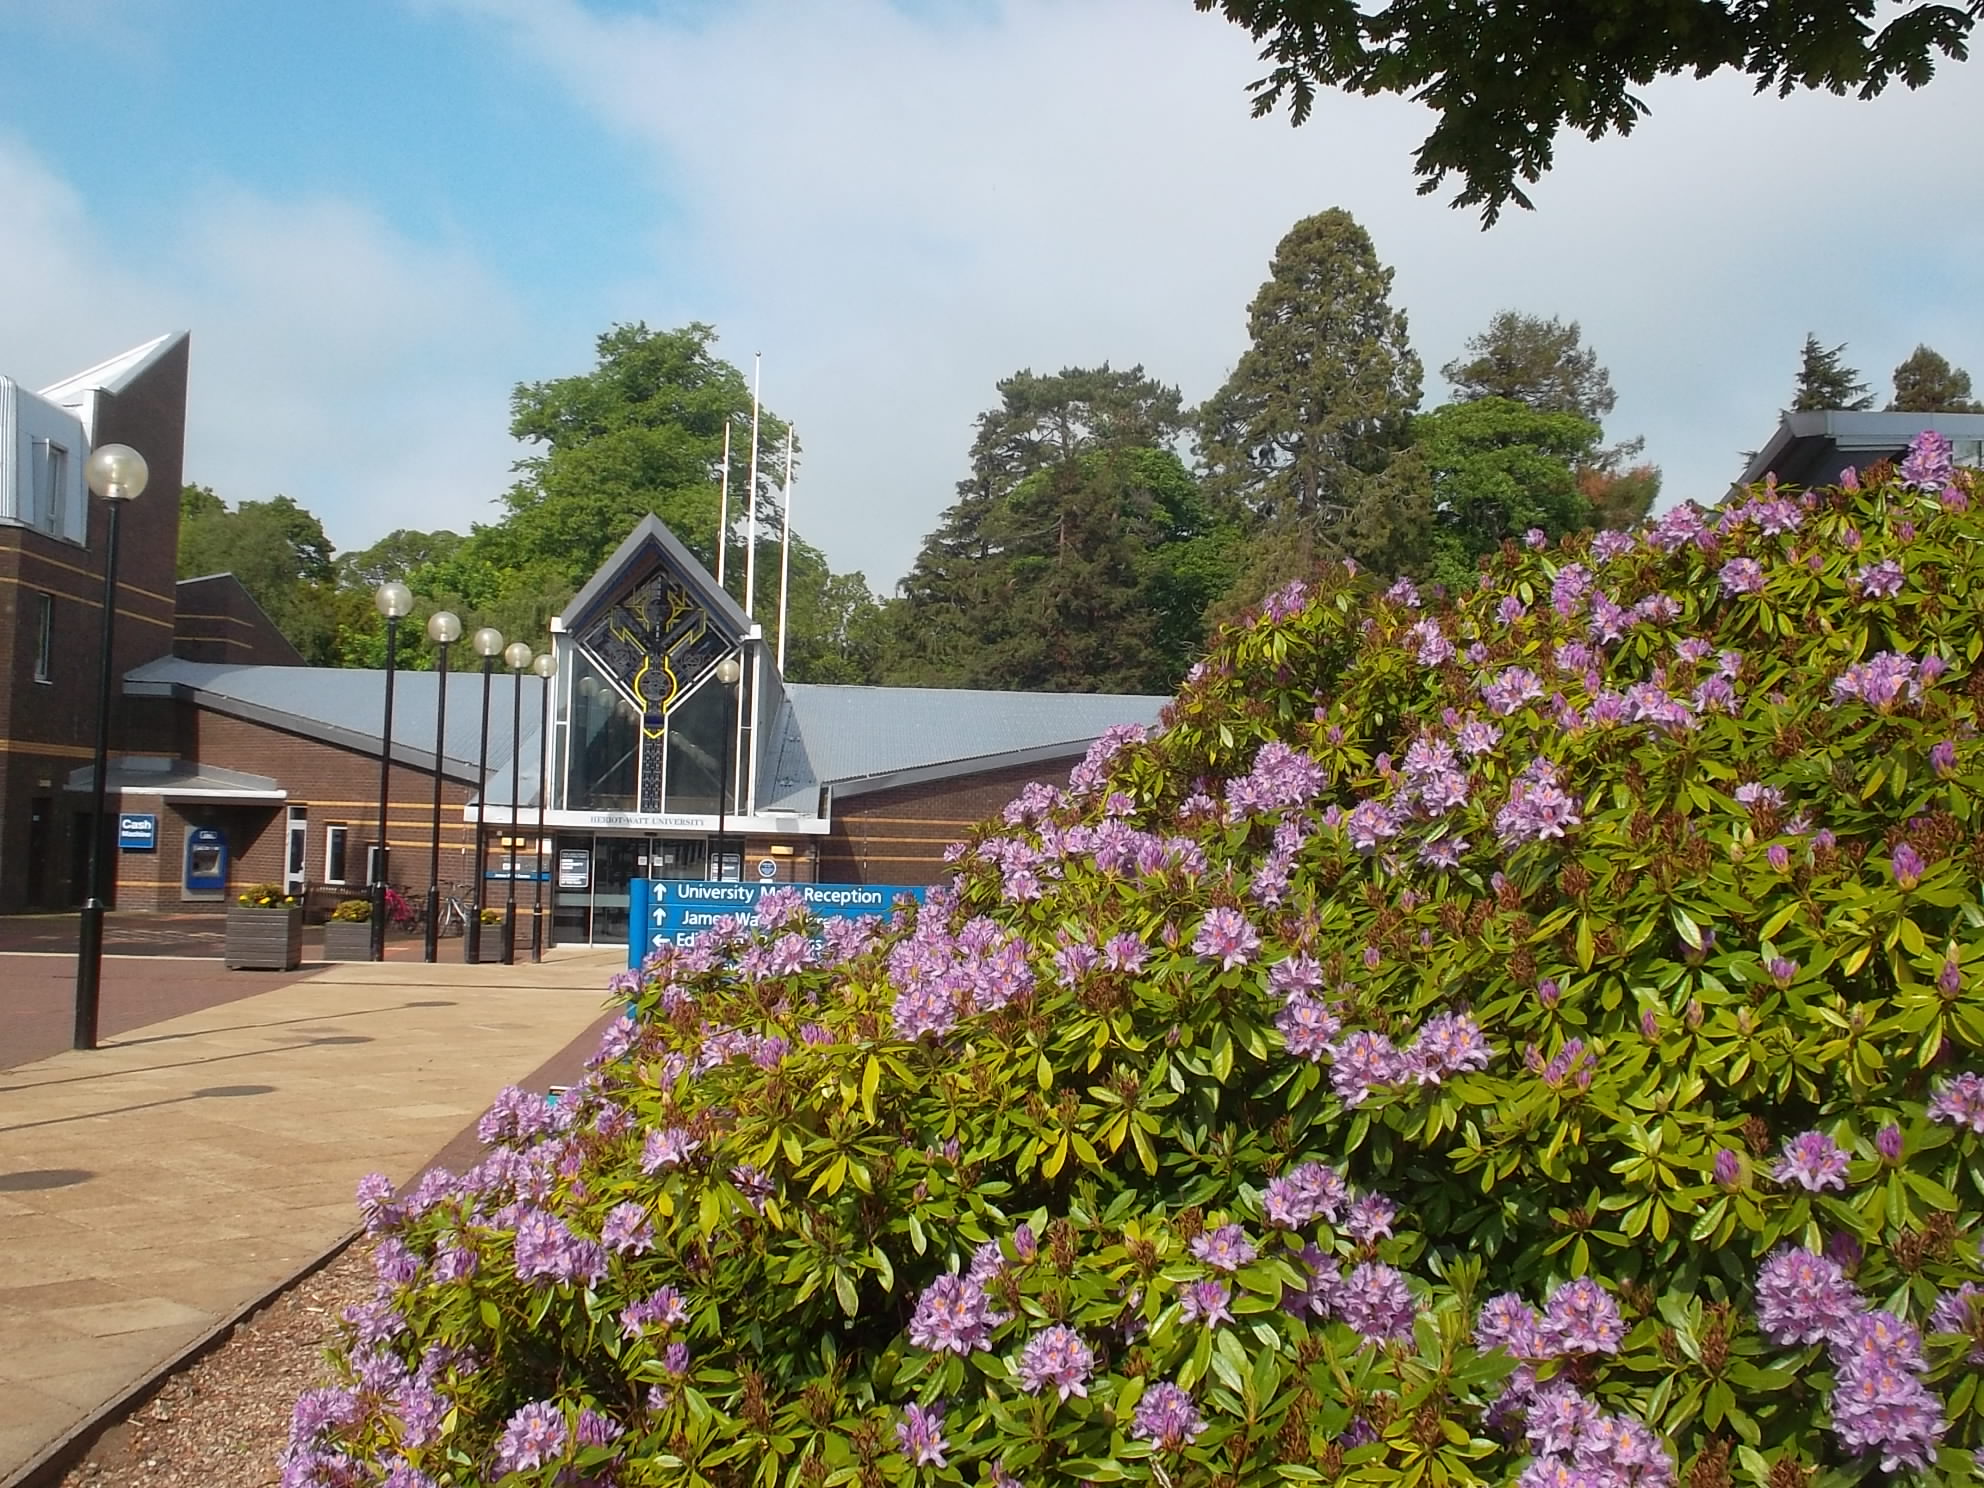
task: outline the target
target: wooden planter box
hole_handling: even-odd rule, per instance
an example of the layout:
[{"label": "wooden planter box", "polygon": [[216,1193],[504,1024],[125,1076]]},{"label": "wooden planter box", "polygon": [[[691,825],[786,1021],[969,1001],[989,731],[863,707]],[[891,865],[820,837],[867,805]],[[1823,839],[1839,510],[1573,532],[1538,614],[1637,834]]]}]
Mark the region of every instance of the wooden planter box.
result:
[{"label": "wooden planter box", "polygon": [[372,959],[372,925],[368,922],[327,920],[324,927],[324,952],[326,960],[365,961]]},{"label": "wooden planter box", "polygon": [[302,913],[300,907],[280,908],[257,908],[232,905],[227,910],[224,947],[225,966],[229,969],[287,970],[296,968],[302,961]]},{"label": "wooden planter box", "polygon": [[469,933],[465,931],[462,941],[464,963],[500,964],[502,960],[503,942],[503,924],[481,925],[479,953],[475,950]]}]

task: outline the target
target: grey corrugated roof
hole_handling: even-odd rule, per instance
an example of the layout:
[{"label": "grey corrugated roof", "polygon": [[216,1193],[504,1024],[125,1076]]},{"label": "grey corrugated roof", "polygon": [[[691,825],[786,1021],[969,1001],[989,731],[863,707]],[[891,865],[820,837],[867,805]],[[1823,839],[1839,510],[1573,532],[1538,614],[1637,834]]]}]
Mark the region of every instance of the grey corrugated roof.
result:
[{"label": "grey corrugated roof", "polygon": [[[203,705],[362,751],[377,753],[383,716],[384,672],[379,670],[201,663],[167,656],[127,673],[125,691],[131,695],[157,695],[181,689]],[[537,737],[544,685],[534,675],[520,679],[501,667],[490,678],[489,758],[492,800],[508,801],[507,774],[498,793],[495,778],[510,757],[513,700],[520,680],[524,799],[534,804],[538,761]],[[393,758],[417,768],[431,768],[440,678],[437,673],[396,671],[393,728]],[[482,682],[479,664],[449,676],[443,773],[472,782],[475,777],[481,719]]]},{"label": "grey corrugated roof", "polygon": [[1119,724],[1154,725],[1169,697],[1146,695],[1043,693],[957,689],[893,688],[787,683],[791,715],[788,738],[795,729],[800,752],[782,756],[778,782],[795,778],[801,758],[817,783],[832,785],[843,795],[861,784],[919,772],[927,776],[992,768],[1054,753],[1078,753],[1107,728]]}]

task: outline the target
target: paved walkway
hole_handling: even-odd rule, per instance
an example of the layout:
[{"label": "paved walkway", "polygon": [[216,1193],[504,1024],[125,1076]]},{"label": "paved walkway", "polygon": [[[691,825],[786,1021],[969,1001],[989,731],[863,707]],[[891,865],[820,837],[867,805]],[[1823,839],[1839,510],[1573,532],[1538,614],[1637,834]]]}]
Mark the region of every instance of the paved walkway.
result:
[{"label": "paved walkway", "polygon": [[[541,966],[351,962],[106,1039],[98,1051],[61,1053],[0,1071],[0,1429],[0,1485],[11,1481],[93,1415],[310,1263],[355,1226],[354,1183],[372,1169],[405,1183],[475,1120],[502,1084],[524,1083],[554,1055],[575,1063],[574,1041],[603,1019],[605,979],[625,960],[615,952],[554,951]],[[0,980],[33,958],[0,957]],[[210,967],[215,978],[247,976]]]}]

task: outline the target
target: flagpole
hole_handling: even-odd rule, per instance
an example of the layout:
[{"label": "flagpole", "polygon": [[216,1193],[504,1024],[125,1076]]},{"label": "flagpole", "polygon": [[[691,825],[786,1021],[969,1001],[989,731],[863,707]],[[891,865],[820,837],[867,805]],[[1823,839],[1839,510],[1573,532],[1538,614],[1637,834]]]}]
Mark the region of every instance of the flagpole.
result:
[{"label": "flagpole", "polygon": [[749,484],[745,499],[747,506],[747,538],[745,600],[744,609],[747,616],[755,620],[755,570],[757,527],[756,498],[759,456],[761,353],[754,353],[752,428],[752,442],[749,466]]},{"label": "flagpole", "polygon": [[731,456],[731,430],[730,417],[726,415],[724,424],[723,459],[720,493],[720,511],[717,541],[715,576],[720,589],[724,583],[728,528],[728,502]]},{"label": "flagpole", "polygon": [[786,654],[789,578],[789,556],[792,525],[793,455],[794,429],[788,423],[785,454],[784,504],[778,618],[777,666],[782,676],[785,666]]}]

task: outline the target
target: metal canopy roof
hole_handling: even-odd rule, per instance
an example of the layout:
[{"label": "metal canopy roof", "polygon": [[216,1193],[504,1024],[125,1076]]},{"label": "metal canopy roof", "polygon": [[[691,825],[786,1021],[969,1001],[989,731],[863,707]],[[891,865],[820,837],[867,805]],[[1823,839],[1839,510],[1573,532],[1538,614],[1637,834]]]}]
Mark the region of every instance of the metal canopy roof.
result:
[{"label": "metal canopy roof", "polygon": [[1805,487],[1832,484],[1847,466],[1861,466],[1900,455],[1918,434],[1932,429],[1960,444],[1984,441],[1984,414],[1879,412],[1835,410],[1788,412],[1766,445],[1750,460],[1736,484],[1749,485],[1773,475],[1780,481]]}]

